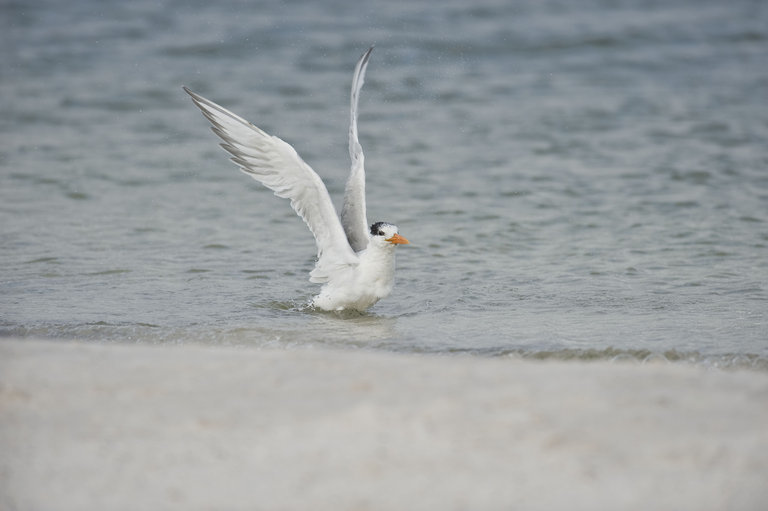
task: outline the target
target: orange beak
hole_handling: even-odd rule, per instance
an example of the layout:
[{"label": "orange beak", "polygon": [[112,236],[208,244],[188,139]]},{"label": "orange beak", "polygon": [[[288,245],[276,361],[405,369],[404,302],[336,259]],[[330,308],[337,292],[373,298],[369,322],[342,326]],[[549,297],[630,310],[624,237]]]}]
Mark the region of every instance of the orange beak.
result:
[{"label": "orange beak", "polygon": [[398,234],[394,234],[393,236],[385,240],[393,244],[409,244],[409,241],[404,237]]}]

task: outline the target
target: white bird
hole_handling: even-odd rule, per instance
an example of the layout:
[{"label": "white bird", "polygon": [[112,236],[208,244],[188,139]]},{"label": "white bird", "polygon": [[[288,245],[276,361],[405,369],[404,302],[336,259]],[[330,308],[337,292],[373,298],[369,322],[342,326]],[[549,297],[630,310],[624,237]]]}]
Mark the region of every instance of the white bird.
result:
[{"label": "white bird", "polygon": [[212,124],[212,129],[223,141],[221,145],[232,157],[241,170],[272,190],[279,197],[290,199],[291,206],[305,222],[315,238],[318,251],[316,264],[310,275],[311,282],[324,284],[311,303],[316,308],[329,311],[338,311],[348,309],[363,311],[390,294],[394,283],[395,249],[398,244],[409,244],[408,240],[399,234],[397,226],[384,222],[377,222],[368,227],[366,214],[364,156],[358,139],[357,122],[358,99],[373,46],[358,59],[352,81],[349,139],[349,151],[352,162],[350,175],[345,187],[344,202],[340,220],[323,181],[301,158],[292,146],[275,136],[270,135],[230,111],[184,87],[194,103]]}]

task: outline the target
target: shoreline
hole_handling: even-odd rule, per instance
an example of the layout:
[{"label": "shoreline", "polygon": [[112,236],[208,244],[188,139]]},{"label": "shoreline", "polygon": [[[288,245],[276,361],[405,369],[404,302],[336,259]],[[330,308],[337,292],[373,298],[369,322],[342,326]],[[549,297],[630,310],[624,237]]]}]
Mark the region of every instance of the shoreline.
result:
[{"label": "shoreline", "polygon": [[517,509],[758,509],[768,498],[768,375],[749,371],[725,372],[675,365],[507,360],[318,349],[276,350],[198,346],[157,346],[0,339],[0,509]]}]

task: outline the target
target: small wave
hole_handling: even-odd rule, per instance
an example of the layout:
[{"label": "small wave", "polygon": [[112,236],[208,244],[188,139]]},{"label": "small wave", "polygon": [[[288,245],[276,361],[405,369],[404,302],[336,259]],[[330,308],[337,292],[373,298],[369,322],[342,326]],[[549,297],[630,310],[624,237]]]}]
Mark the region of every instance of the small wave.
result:
[{"label": "small wave", "polygon": [[510,357],[535,360],[592,361],[609,361],[613,363],[654,364],[682,364],[715,369],[745,369],[761,371],[768,371],[768,358],[753,354],[743,354],[731,353],[715,355],[705,355],[698,352],[684,352],[673,350],[658,352],[644,349],[630,350],[607,348],[602,350],[594,349],[568,349],[544,351],[504,350],[491,356]]}]

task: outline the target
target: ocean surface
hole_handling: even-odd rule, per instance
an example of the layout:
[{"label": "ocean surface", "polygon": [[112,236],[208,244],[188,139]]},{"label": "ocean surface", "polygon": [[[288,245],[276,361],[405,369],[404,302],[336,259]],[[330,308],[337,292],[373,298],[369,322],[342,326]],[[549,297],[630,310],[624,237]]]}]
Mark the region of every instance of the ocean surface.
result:
[{"label": "ocean surface", "polygon": [[[521,1],[293,2],[204,1],[0,0],[0,336],[74,338],[103,342],[335,348],[547,358],[661,361],[768,370],[768,3],[762,0]],[[181,87],[185,85],[285,140],[323,177],[338,208],[349,167],[347,139],[350,82],[357,57],[375,43],[360,103],[360,136],[366,157],[369,220],[395,223],[412,244],[399,249],[395,291],[364,315],[319,313],[304,306],[319,287],[307,281],[316,252],[312,235],[285,202],[237,170]]]}]

